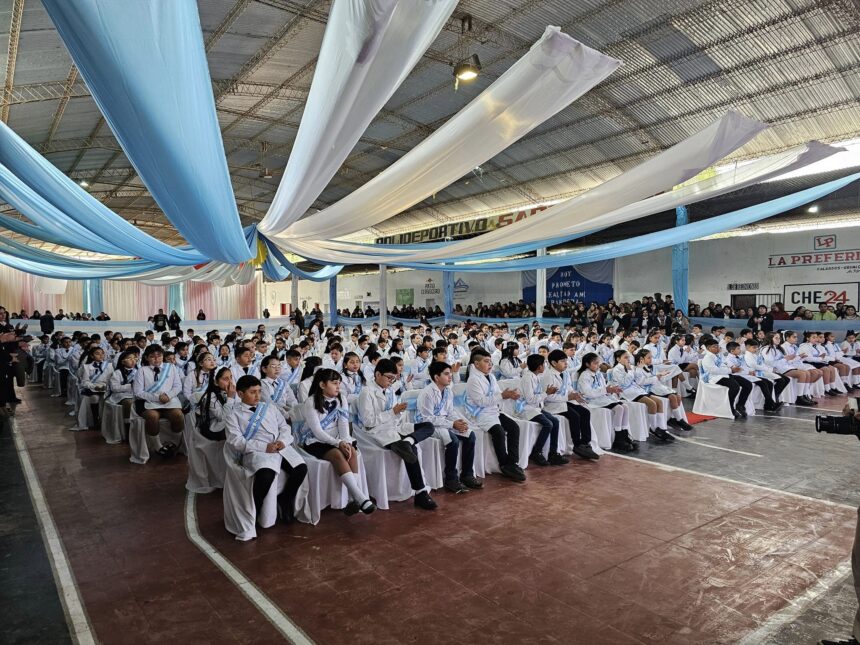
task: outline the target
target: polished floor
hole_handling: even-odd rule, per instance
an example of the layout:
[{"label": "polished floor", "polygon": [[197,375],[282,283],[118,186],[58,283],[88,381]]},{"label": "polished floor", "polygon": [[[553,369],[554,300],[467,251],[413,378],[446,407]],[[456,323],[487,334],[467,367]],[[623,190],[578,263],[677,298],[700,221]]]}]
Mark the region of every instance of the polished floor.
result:
[{"label": "polished floor", "polygon": [[[607,456],[596,463],[575,462],[563,468],[528,469],[529,481],[522,486],[490,476],[484,490],[458,496],[438,492],[436,513],[419,512],[406,502],[364,518],[326,511],[319,526],[274,527],[249,544],[237,542],[223,530],[220,494],[186,497],[184,459],[132,466],[126,445],[109,446],[94,432],[72,433],[68,409],[36,386],[27,388],[14,428],[32,464],[59,538],[47,553],[8,427],[0,431],[0,569],[1,643],[87,642],[80,615],[71,634],[63,619],[81,598],[84,625],[100,643],[246,643],[279,641],[288,635],[297,642],[338,643],[737,643],[806,644],[824,636],[846,635],[856,606],[847,566],[860,499],[860,443],[854,438],[815,434],[812,411],[792,408],[779,418],[759,417],[742,422],[716,420],[698,425],[686,440],[670,446],[645,445],[635,459]],[[58,547],[70,564],[74,581],[55,587]]]}]

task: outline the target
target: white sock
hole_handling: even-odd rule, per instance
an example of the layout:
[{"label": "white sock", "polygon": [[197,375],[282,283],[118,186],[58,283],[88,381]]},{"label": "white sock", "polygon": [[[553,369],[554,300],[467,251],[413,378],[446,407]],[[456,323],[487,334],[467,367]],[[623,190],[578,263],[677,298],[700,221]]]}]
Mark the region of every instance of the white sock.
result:
[{"label": "white sock", "polygon": [[803,382],[798,381],[795,385],[796,387],[796,392],[798,397],[807,395],[808,389],[808,384]]},{"label": "white sock", "polygon": [[648,414],[648,424],[650,429],[656,429],[658,425],[658,415],[654,414]]},{"label": "white sock", "polygon": [[403,440],[412,445],[415,445],[415,442],[413,438],[411,437],[404,437]]},{"label": "white sock", "polygon": [[679,406],[676,408],[671,409],[671,417],[677,420],[683,420],[684,416],[682,411],[681,406]]},{"label": "white sock", "polygon": [[350,499],[359,503],[363,503],[367,498],[362,491],[359,485],[355,474],[351,472],[348,472],[340,476],[343,484],[347,487]]}]

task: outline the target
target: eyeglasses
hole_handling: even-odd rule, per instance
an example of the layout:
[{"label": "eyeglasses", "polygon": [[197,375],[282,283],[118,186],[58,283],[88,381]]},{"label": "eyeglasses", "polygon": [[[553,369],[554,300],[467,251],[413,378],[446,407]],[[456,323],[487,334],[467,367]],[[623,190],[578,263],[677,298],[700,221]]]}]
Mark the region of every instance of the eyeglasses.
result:
[{"label": "eyeglasses", "polygon": [[390,382],[394,382],[397,378],[397,376],[392,374],[383,374],[383,377],[385,378]]}]

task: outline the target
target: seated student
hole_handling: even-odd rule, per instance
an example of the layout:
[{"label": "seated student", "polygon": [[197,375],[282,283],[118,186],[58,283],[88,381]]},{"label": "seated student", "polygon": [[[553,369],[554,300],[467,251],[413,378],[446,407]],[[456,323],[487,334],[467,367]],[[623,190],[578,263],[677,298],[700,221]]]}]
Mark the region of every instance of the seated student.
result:
[{"label": "seated student", "polygon": [[468,357],[468,352],[460,343],[460,339],[457,333],[452,332],[447,335],[448,343],[447,352],[448,356],[446,362],[452,367],[452,373],[454,373],[454,364],[462,364]]},{"label": "seated student", "polygon": [[[449,355],[447,346],[443,347],[439,346],[434,349],[432,353],[432,362],[437,362],[446,363]],[[458,361],[449,365],[452,376],[452,383],[460,383],[460,371],[461,365]]]},{"label": "seated student", "polygon": [[823,386],[825,394],[829,394],[831,381],[829,371],[822,370],[808,360],[810,356],[809,350],[804,351],[803,346],[798,346],[797,341],[798,340],[796,332],[790,331],[786,331],[784,335],[784,341],[781,346],[786,359],[793,368],[806,371],[811,371],[810,383],[815,383],[820,380]]},{"label": "seated student", "polygon": [[845,335],[845,338],[841,345],[841,350],[844,357],[854,360],[860,361],[860,341],[858,341],[856,333],[852,330],[848,330]]},{"label": "seated student", "polygon": [[347,397],[347,403],[350,404],[357,400],[365,384],[365,379],[361,369],[361,359],[355,352],[347,352],[343,357],[343,363],[341,392]]},{"label": "seated student", "polygon": [[[543,406],[546,393],[543,384],[543,376],[546,366],[546,359],[538,353],[527,356],[526,367],[522,374],[519,387],[521,397],[516,401],[515,410],[521,418],[537,423],[541,429],[529,456],[530,461],[538,466],[559,465],[566,465],[570,461],[559,453],[558,446],[559,421],[555,416],[543,410]],[[549,439],[549,447],[548,458],[543,456],[543,449],[546,443]]]},{"label": "seated student", "polygon": [[301,381],[302,367],[302,355],[298,350],[291,348],[285,352],[285,359],[281,364],[282,369],[280,378],[286,382],[293,390],[296,394]]},{"label": "seated student", "polygon": [[[484,486],[474,475],[474,461],[476,437],[465,418],[456,411],[453,404],[453,395],[450,387],[453,376],[451,366],[441,361],[434,361],[430,366],[429,371],[432,382],[422,389],[417,401],[416,421],[431,423],[434,428],[434,435],[440,439],[445,447],[445,459],[444,488],[456,494],[467,492],[471,489],[479,489]],[[457,462],[462,444],[461,466],[462,474],[458,476]]]},{"label": "seated student", "polygon": [[426,422],[412,424],[405,421],[403,413],[408,404],[399,402],[392,386],[397,379],[396,367],[390,359],[380,359],[375,366],[374,379],[363,388],[358,401],[358,416],[367,436],[381,447],[391,451],[403,459],[411,486],[415,494],[414,505],[427,510],[433,510],[438,506],[429,493],[430,488],[425,484],[418,457],[416,445],[434,434],[434,426]]},{"label": "seated student", "polygon": [[[617,350],[614,357],[615,365],[609,373],[609,379],[612,384],[621,388],[621,397],[626,401],[644,404],[647,409],[649,433],[660,441],[669,442],[674,440],[666,426],[660,427],[660,418],[662,420],[663,400],[656,396],[650,396],[648,390],[636,382],[636,370],[631,364],[631,355],[625,350]],[[612,448],[622,452],[631,452],[639,449],[635,441],[618,440],[617,435]]]},{"label": "seated student", "polygon": [[746,418],[745,404],[752,389],[752,383],[733,373],[740,368],[731,368],[721,355],[719,342],[712,337],[700,343],[706,351],[701,363],[703,381],[707,383],[720,385],[729,389],[729,402],[732,413],[735,419]]},{"label": "seated student", "polygon": [[514,342],[508,342],[502,351],[501,358],[498,364],[500,373],[504,379],[513,379],[520,378],[523,372],[523,365],[520,356],[520,349],[518,344]]},{"label": "seated student", "polygon": [[497,337],[492,339],[493,347],[491,354],[491,358],[493,365],[497,367],[502,359],[503,349],[507,343],[502,337]]},{"label": "seated student", "polygon": [[860,388],[860,361],[854,359],[853,357],[846,355],[842,348],[846,343],[840,344],[836,342],[836,337],[834,332],[827,332],[818,335],[822,345],[826,351],[829,359],[837,368],[845,386],[848,390]]},{"label": "seated student", "polygon": [[230,346],[226,345],[221,345],[218,351],[217,349],[218,353],[214,355],[217,356],[216,361],[217,367],[232,367],[233,363],[233,357],[231,354]]},{"label": "seated student", "polygon": [[134,400],[133,389],[133,383],[138,370],[138,349],[135,347],[120,354],[117,366],[112,372],[108,387],[108,401],[121,405],[123,410],[123,419],[128,421]]},{"label": "seated student", "polygon": [[296,396],[298,402],[302,403],[307,400],[309,395],[315,373],[321,369],[322,359],[317,356],[308,356],[304,362],[304,366],[300,378],[300,382]]},{"label": "seated student", "polygon": [[564,416],[568,422],[573,443],[573,453],[583,459],[596,461],[599,457],[590,446],[591,438],[591,414],[586,406],[584,397],[576,391],[569,365],[570,360],[566,352],[574,350],[573,343],[567,342],[563,345],[571,345],[567,349],[550,352],[547,358],[550,367],[544,371],[542,385],[546,395],[543,405],[543,411]]},{"label": "seated student", "polygon": [[381,355],[376,351],[373,345],[368,344],[362,360],[362,371],[366,382],[370,382],[374,379],[375,367],[376,363],[381,359]]},{"label": "seated student", "polygon": [[[64,337],[60,339],[58,348],[53,352],[53,362],[55,367],[59,374],[60,384],[60,397],[65,398],[68,394],[68,381],[71,368],[70,363],[72,352],[72,337]],[[53,394],[52,397],[56,398],[59,395]]]},{"label": "seated student", "polygon": [[424,344],[416,350],[416,358],[410,363],[407,379],[407,389],[422,389],[430,382],[429,370],[429,366],[431,362],[431,349]]},{"label": "seated student", "polygon": [[328,369],[320,369],[313,376],[313,380],[308,397],[303,404],[304,421],[311,434],[302,448],[313,457],[330,462],[347,490],[351,501],[344,509],[345,514],[352,515],[360,511],[366,514],[372,513],[376,508],[375,502],[362,492],[357,475],[359,471],[358,459],[359,455],[356,445],[350,434],[349,423],[349,409],[345,398],[340,392],[341,376],[338,372]]},{"label": "seated student", "polygon": [[811,391],[811,384],[821,378],[820,373],[812,367],[805,364],[795,355],[786,355],[781,336],[778,332],[767,332],[764,343],[760,348],[758,353],[764,360],[766,366],[772,371],[783,376],[796,379],[796,396],[795,404],[802,406],[814,406],[818,403],[810,397]]},{"label": "seated student", "polygon": [[804,362],[814,367],[822,372],[825,386],[825,394],[829,396],[839,396],[842,394],[836,386],[839,374],[835,366],[831,364],[826,350],[819,343],[819,336],[818,332],[804,331],[804,341],[798,348]]},{"label": "seated student", "polygon": [[629,411],[618,396],[622,390],[619,386],[607,384],[605,376],[599,369],[600,360],[596,353],[587,353],[582,357],[582,361],[577,382],[577,389],[583,396],[590,407],[598,407],[610,409],[612,417],[612,423],[616,441],[630,446],[633,442],[629,434]]},{"label": "seated student", "polygon": [[[653,359],[649,351],[642,349],[637,352],[634,357],[635,367],[634,374],[637,385],[645,389],[650,398],[660,400],[664,410],[666,404],[661,402],[666,398],[669,408],[669,412],[667,424],[679,430],[692,431],[692,426],[687,422],[680,396],[661,380],[659,372],[655,375],[655,368],[653,364]],[[669,432],[665,438],[660,432],[658,438],[670,441],[675,439]]]},{"label": "seated student", "polygon": [[[667,357],[662,340],[662,332],[658,329],[648,333],[647,338],[648,342],[642,346],[642,349],[647,349],[651,354],[654,366],[664,375],[661,378],[666,385],[671,387],[673,391],[677,390],[678,383],[685,380],[684,374],[681,367],[676,365]],[[632,355],[636,354],[628,347]]]},{"label": "seated student", "polygon": [[265,356],[261,362],[262,377],[261,382],[261,389],[263,400],[272,404],[283,414],[284,418],[289,420],[291,409],[298,405],[298,401],[287,383],[279,378],[281,371],[281,362],[274,356]]},{"label": "seated student", "polygon": [[[597,353],[601,360],[601,370],[606,372],[612,369],[615,364],[615,350],[612,345],[613,334],[603,334],[597,349]],[[563,348],[562,344],[559,348]]]},{"label": "seated student", "polygon": [[744,366],[753,371],[753,375],[760,380],[756,383],[760,388],[765,397],[765,411],[777,412],[783,405],[780,401],[781,394],[790,383],[790,379],[769,369],[759,351],[759,342],[754,339],[747,339],[745,343],[743,356]]},{"label": "seated student", "polygon": [[193,407],[197,405],[201,397],[209,388],[211,378],[214,377],[216,369],[230,369],[227,367],[216,368],[215,356],[204,350],[197,354],[193,363],[194,367],[189,370],[183,381],[183,388],[182,392],[184,400]]},{"label": "seated student", "polygon": [[340,343],[336,342],[330,345],[327,353],[323,359],[322,367],[328,369],[333,369],[340,372],[343,367],[343,347]]},{"label": "seated student", "polygon": [[[159,435],[159,420],[164,418],[169,421],[172,433],[181,433],[184,429],[184,417],[182,411],[182,404],[179,398],[182,388],[181,376],[178,369],[163,361],[163,351],[160,345],[154,344],[148,346],[144,352],[142,361],[144,365],[138,370],[133,383],[133,391],[135,399],[135,412],[144,419],[146,435],[155,436]],[[171,442],[166,442],[157,452],[163,456],[174,456],[179,447]]]},{"label": "seated student", "polygon": [[[211,378],[206,378],[206,390],[198,396],[194,394],[195,399],[193,406],[196,412],[196,425],[190,432],[196,432],[201,438],[193,441],[189,446],[189,490],[198,490],[202,488],[223,488],[223,474],[217,475],[211,467],[194,468],[198,460],[192,451],[199,449],[206,452],[202,459],[211,463],[216,456],[223,460],[223,454],[220,449],[212,450],[210,442],[217,443],[221,449],[226,438],[227,423],[237,405],[237,393],[230,368],[222,367],[212,371]],[[214,364],[214,357],[206,351],[207,362]]]},{"label": "seated student", "polygon": [[81,398],[81,405],[90,405],[94,428],[98,429],[100,425],[100,417],[99,413],[101,398],[108,388],[113,371],[112,365],[106,361],[104,350],[99,346],[92,346],[88,352],[85,362],[81,367],[79,371]]},{"label": "seated student", "polygon": [[668,360],[690,376],[694,378],[698,378],[698,356],[690,346],[685,335],[681,334],[677,334],[671,337],[667,354]]},{"label": "seated student", "polygon": [[270,404],[261,400],[261,382],[254,375],[242,375],[236,384],[239,402],[233,405],[232,413],[227,417],[226,429],[227,443],[240,457],[242,467],[253,479],[253,499],[257,513],[262,507],[263,502],[280,471],[286,471],[288,478],[284,488],[277,498],[279,514],[286,523],[293,521],[298,493],[307,475],[307,467],[302,457],[292,445],[293,440],[290,426],[281,414]]},{"label": "seated student", "polygon": [[502,399],[519,399],[518,391],[508,389],[501,391],[495,377],[492,373],[492,362],[490,354],[485,349],[477,348],[472,351],[467,372],[467,383],[465,404],[469,421],[483,431],[489,433],[502,475],[515,481],[522,482],[526,480],[525,473],[519,465],[519,426],[516,421],[501,413],[500,406]]}]

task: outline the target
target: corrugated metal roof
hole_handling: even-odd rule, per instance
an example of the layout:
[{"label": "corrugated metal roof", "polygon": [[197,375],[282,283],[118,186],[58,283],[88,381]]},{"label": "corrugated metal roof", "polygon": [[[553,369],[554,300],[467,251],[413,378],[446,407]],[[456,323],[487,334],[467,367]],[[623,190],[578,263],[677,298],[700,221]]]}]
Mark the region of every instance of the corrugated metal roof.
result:
[{"label": "corrugated metal roof", "polygon": [[[461,0],[452,19],[370,127],[314,206],[332,204],[397,160],[445,122],[513,64],[550,25],[559,25],[576,38],[624,61],[624,66],[598,87],[483,165],[480,177],[472,173],[376,229],[392,231],[522,206],[528,194],[540,200],[575,194],[608,179],[700,129],[731,108],[772,123],[774,127],[734,155],[739,158],[767,154],[813,138],[833,141],[860,136],[860,8],[849,0],[612,0]],[[226,29],[220,29],[236,0],[197,0],[205,39],[224,31],[209,47],[209,66],[219,97],[219,116],[237,198],[264,212],[280,179],[258,179],[259,144],[269,144],[263,163],[277,172],[285,167],[323,36],[329,2],[318,2],[297,28],[296,12],[315,0],[252,0]],[[13,98],[9,125],[37,148],[46,144],[72,63],[40,2],[26,2],[13,87],[32,86],[26,103]],[[79,82],[46,149],[53,164],[76,177],[102,177],[92,190],[115,190],[125,180],[129,166],[106,125],[97,130],[101,115]],[[480,78],[454,92],[451,63],[472,52],[479,55],[484,66]],[[141,208],[158,211],[149,197],[109,199],[106,204],[142,222]],[[473,16],[473,31],[460,41],[461,16]],[[247,63],[268,47],[273,50],[258,67],[248,70]],[[157,234],[165,239],[180,239],[161,220]],[[12,0],[0,0],[0,17],[9,15]],[[271,39],[291,24],[295,25],[280,42]],[[6,51],[9,33],[0,33],[0,49]],[[239,81],[225,95],[225,81]],[[125,188],[140,186],[139,178],[132,178]],[[8,30],[8,21],[0,21],[0,30]]]}]

